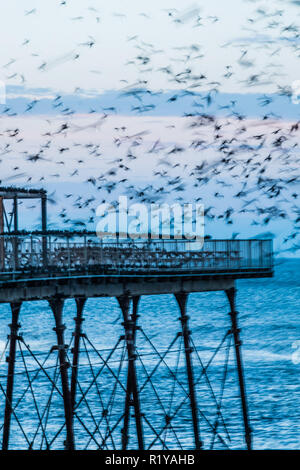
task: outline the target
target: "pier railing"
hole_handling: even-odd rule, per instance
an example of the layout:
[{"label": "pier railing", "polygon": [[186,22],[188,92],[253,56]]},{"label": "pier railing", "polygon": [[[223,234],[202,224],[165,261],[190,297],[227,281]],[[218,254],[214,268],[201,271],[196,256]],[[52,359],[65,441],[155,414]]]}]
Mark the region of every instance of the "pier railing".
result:
[{"label": "pier railing", "polygon": [[272,268],[273,259],[272,250],[272,240],[253,239],[249,240],[205,240],[202,245],[184,240],[143,240],[115,240],[111,241],[98,239],[95,234],[75,232],[67,233],[61,231],[49,234],[29,233],[0,235],[0,275],[5,275],[9,273],[42,273],[50,276],[54,274],[62,273],[70,275],[83,272],[88,273],[120,273],[161,272],[202,271],[260,270],[267,270]]}]

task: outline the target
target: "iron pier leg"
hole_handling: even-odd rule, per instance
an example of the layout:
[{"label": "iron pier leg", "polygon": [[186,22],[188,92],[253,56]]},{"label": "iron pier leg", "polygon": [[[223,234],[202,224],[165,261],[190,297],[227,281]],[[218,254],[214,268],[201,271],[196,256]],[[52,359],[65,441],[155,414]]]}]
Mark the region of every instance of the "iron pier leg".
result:
[{"label": "iron pier leg", "polygon": [[62,314],[64,302],[63,300],[58,298],[48,301],[54,315],[56,326],[52,329],[56,332],[60,366],[60,370],[62,389],[64,405],[65,419],[66,425],[66,450],[75,450],[73,424],[73,415],[70,391],[68,381],[68,372],[67,370],[70,364],[68,363],[66,353],[66,347],[64,341],[64,334],[65,326],[62,322]]},{"label": "iron pier leg", "polygon": [[122,432],[122,449],[126,450],[128,443],[128,434],[130,411],[130,406],[133,406],[135,411],[135,417],[139,450],[144,450],[144,445],[142,421],[136,372],[135,362],[136,356],[135,352],[136,326],[137,319],[138,317],[137,312],[139,297],[133,297],[133,312],[130,319],[129,312],[130,300],[128,296],[117,297],[124,319],[123,325],[125,330],[125,335],[128,357],[128,370],[127,383],[125,407],[124,420],[124,424]]},{"label": "iron pier leg", "polygon": [[79,355],[80,345],[80,339],[82,335],[82,323],[84,320],[82,316],[83,311],[86,300],[86,298],[82,297],[78,297],[75,299],[76,305],[76,311],[77,309],[75,320],[74,342],[74,346],[72,350],[73,356],[72,366],[71,385],[71,399],[72,409],[74,413],[74,411],[76,396],[77,381],[78,371]]},{"label": "iron pier leg", "polygon": [[186,314],[186,306],[188,297],[188,293],[182,293],[178,294],[175,294],[175,297],[179,306],[181,315],[180,319],[182,327],[182,332],[184,343],[186,364],[188,381],[190,402],[193,424],[194,435],[195,449],[199,451],[202,447],[202,443],[200,438],[200,434],[198,418],[198,414],[197,403],[194,384],[193,369],[191,353],[193,352],[193,348],[191,347],[190,338],[191,333],[188,326],[188,320],[189,318]]},{"label": "iron pier leg", "polygon": [[240,330],[238,327],[237,317],[238,313],[235,309],[235,299],[236,291],[235,286],[225,291],[229,302],[231,311],[230,312],[232,331],[234,339],[235,352],[239,383],[241,402],[245,434],[245,439],[247,447],[247,451],[252,449],[251,427],[249,423],[248,410],[244,377],[242,359],[241,351],[240,347],[242,343],[241,342],[239,332],[240,334]]},{"label": "iron pier leg", "polygon": [[[122,432],[122,450],[126,450],[128,443],[128,432],[130,416],[131,385],[132,381],[131,376],[131,369],[130,362],[129,360],[127,376],[126,393],[125,403],[124,418],[124,422]],[[118,299],[122,311],[128,311],[129,307],[129,297],[121,299]],[[128,342],[128,334],[125,336],[126,342]],[[127,343],[127,352],[128,350],[128,343]],[[129,351],[128,353],[128,359],[129,357]],[[122,325],[125,326],[125,323]],[[123,317],[124,319],[124,312]],[[126,328],[125,331],[126,333]]]},{"label": "iron pier leg", "polygon": [[139,397],[137,380],[135,363],[134,362],[136,358],[135,350],[136,332],[137,328],[136,326],[138,317],[139,317],[137,313],[138,309],[138,305],[140,298],[139,296],[135,296],[132,298],[133,308],[131,319],[132,321],[132,365],[133,373],[132,371],[133,385],[132,389],[133,395],[133,399],[135,411],[136,425],[138,437],[139,450],[144,450],[143,433],[142,424],[142,420]]},{"label": "iron pier leg", "polygon": [[4,422],[3,433],[2,450],[8,450],[10,429],[12,409],[13,410],[12,404],[13,396],[14,374],[15,365],[16,347],[16,343],[18,339],[18,329],[22,326],[18,323],[19,315],[22,303],[17,303],[11,303],[10,305],[12,313],[12,321],[9,325],[10,329],[10,333],[9,337],[10,343],[9,355],[7,359],[8,365],[8,371],[6,389],[6,396],[5,407]]}]

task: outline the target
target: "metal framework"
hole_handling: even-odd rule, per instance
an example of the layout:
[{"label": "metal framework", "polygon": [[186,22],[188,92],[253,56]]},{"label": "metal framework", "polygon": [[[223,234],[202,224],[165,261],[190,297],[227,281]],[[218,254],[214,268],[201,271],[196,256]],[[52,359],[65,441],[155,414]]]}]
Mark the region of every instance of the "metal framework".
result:
[{"label": "metal framework", "polygon": [[240,396],[240,406],[236,400],[235,409],[241,408],[241,413],[236,412],[235,419],[243,423],[245,445],[248,450],[252,449],[251,431],[241,353],[240,332],[235,304],[235,288],[226,289],[230,307],[228,328],[215,347],[202,357],[199,339],[189,328],[187,310],[188,293],[183,292],[175,296],[180,314],[178,328],[168,346],[161,349],[159,334],[156,340],[152,338],[152,332],[137,325],[140,296],[123,296],[117,298],[123,318],[122,325],[124,332],[109,349],[99,349],[82,329],[86,299],[81,297],[75,299],[76,311],[73,333],[66,335],[63,320],[64,301],[58,297],[49,300],[57,342],[49,350],[33,351],[19,332],[21,327],[19,320],[21,303],[11,304],[10,334],[1,357],[8,351],[8,368],[5,374],[5,363],[0,364],[0,389],[5,405],[3,415],[1,411],[2,449],[100,449],[214,449],[243,448],[243,443],[232,419],[232,398],[226,394],[226,386],[233,381],[237,370],[236,386]]},{"label": "metal framework", "polygon": [[[100,241],[94,234],[86,232],[51,232],[46,230],[46,194],[42,192],[0,188],[0,303],[10,303],[9,334],[0,355],[0,431],[2,435],[2,449],[146,449],[207,449],[252,448],[252,437],[241,349],[241,334],[236,307],[235,279],[273,276],[272,242],[268,240],[205,240],[202,249],[184,240]],[[190,292],[224,291],[230,307],[222,338],[214,339],[214,347],[208,348],[200,329],[192,334],[187,306]],[[55,345],[37,350],[28,343],[21,330],[22,306],[26,301],[47,300],[51,314]],[[17,199],[22,196],[42,198],[43,230],[39,232],[18,232],[17,203],[14,203],[14,232],[4,230],[2,197]],[[178,326],[169,324],[170,320],[161,310],[157,327],[149,325],[150,311],[143,313],[139,307],[145,295],[173,294],[179,314]],[[94,322],[95,337],[91,338],[84,326],[84,320],[90,317],[89,298],[115,298],[120,309],[120,316],[107,333],[109,324],[99,326],[99,321],[106,312],[102,311]],[[68,314],[64,307],[67,299],[74,299],[76,310],[73,327],[67,329],[64,322]],[[228,383],[232,394],[233,382],[239,394],[237,402],[228,392]],[[163,330],[170,332],[168,343],[164,342]],[[22,321],[28,328],[25,315]],[[101,341],[105,337],[106,348]]]},{"label": "metal framework", "polygon": [[[19,229],[18,201],[24,199],[40,199],[41,203],[41,229],[44,233],[47,229],[47,192],[42,189],[29,189],[10,187],[0,187],[0,236],[6,232],[9,233],[18,233]],[[0,239],[0,269],[3,269],[5,262],[5,240],[2,236]],[[13,244],[12,246],[14,254],[15,268],[18,268],[18,254],[19,250],[18,243],[19,239],[15,238],[12,240]],[[43,236],[41,240],[42,246],[42,250],[44,263],[46,263],[47,255],[47,250],[46,241]],[[13,206],[10,213],[7,212],[5,205],[5,200],[13,200]]]}]

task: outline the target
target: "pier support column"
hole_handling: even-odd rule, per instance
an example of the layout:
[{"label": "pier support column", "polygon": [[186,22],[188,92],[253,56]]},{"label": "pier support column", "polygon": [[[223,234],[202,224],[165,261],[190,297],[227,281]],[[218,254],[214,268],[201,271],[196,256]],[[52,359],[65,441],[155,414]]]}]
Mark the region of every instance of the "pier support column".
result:
[{"label": "pier support column", "polygon": [[72,408],[71,397],[68,380],[68,369],[70,365],[67,361],[66,350],[66,346],[64,342],[64,334],[65,326],[62,322],[62,314],[64,303],[62,299],[56,298],[48,301],[54,315],[56,325],[53,329],[56,333],[59,357],[61,381],[66,425],[66,442],[65,444],[66,450],[74,450],[75,446],[74,442],[73,421],[73,412]]},{"label": "pier support column", "polygon": [[77,378],[78,374],[79,355],[80,347],[80,339],[82,335],[82,323],[84,320],[82,317],[82,315],[86,299],[85,297],[75,297],[76,307],[76,317],[74,318],[75,322],[75,330],[73,334],[74,336],[74,346],[72,350],[73,356],[72,366],[71,385],[71,399],[72,409],[74,413],[75,402],[76,400]]},{"label": "pier support column", "polygon": [[137,313],[139,298],[141,297],[133,297],[132,301],[133,305],[132,316],[129,315],[130,299],[128,296],[117,297],[122,312],[124,321],[123,324],[125,331],[125,335],[128,357],[128,368],[127,383],[124,416],[124,425],[122,431],[122,450],[126,450],[128,443],[128,434],[130,415],[130,407],[133,406],[135,414],[135,418],[139,450],[144,450],[144,445],[142,421],[137,380],[136,369],[135,364],[136,356],[135,352],[136,326],[138,316]]},{"label": "pier support column", "polygon": [[9,341],[10,340],[9,356],[7,357],[8,367],[8,371],[6,389],[5,412],[4,417],[3,434],[2,449],[7,451],[9,443],[10,426],[12,410],[13,410],[12,404],[13,396],[14,374],[15,367],[16,345],[18,338],[19,340],[18,331],[21,326],[18,321],[22,302],[12,303],[10,305],[12,313],[12,321],[9,325],[10,329]]},{"label": "pier support column", "polygon": [[195,448],[196,450],[200,450],[202,447],[202,443],[200,439],[200,435],[198,418],[198,414],[197,403],[194,384],[193,370],[192,359],[191,355],[193,351],[190,341],[190,335],[191,333],[188,326],[188,320],[189,318],[186,314],[186,307],[188,296],[188,294],[184,293],[176,294],[175,293],[175,297],[179,306],[181,315],[180,318],[182,329],[182,333],[184,342],[186,365],[188,382],[190,403],[193,425]]},{"label": "pier support column", "polygon": [[235,286],[225,291],[230,305],[230,316],[231,320],[232,332],[234,340],[235,353],[238,376],[240,393],[243,418],[245,434],[245,438],[247,450],[251,450],[252,446],[251,429],[249,422],[247,401],[246,394],[245,384],[241,351],[240,329],[238,328],[238,324],[237,317],[238,313],[235,309],[235,299],[236,291]]}]

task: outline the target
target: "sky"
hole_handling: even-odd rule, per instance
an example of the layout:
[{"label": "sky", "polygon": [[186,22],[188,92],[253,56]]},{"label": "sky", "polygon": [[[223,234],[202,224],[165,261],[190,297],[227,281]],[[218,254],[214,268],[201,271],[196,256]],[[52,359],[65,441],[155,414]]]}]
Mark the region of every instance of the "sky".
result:
[{"label": "sky", "polygon": [[[298,22],[300,9],[298,4],[288,0],[267,2],[238,0],[200,2],[164,1],[154,0],[150,2],[133,0],[125,3],[119,0],[83,2],[79,0],[55,0],[44,2],[29,0],[11,0],[1,13],[0,24],[3,46],[0,52],[0,63],[4,66],[14,59],[14,63],[1,70],[3,80],[8,84],[24,84],[28,87],[40,87],[71,92],[78,87],[87,90],[93,89],[99,91],[123,88],[126,82],[132,83],[143,76],[142,69],[147,70],[150,66],[137,67],[129,62],[138,55],[137,41],[152,45],[156,52],[151,59],[152,75],[146,74],[150,89],[175,88],[177,83],[170,83],[159,73],[154,73],[155,69],[171,64],[176,69],[184,64],[175,61],[187,54],[182,48],[193,44],[199,47],[198,59],[193,60],[194,73],[203,72],[212,81],[218,81],[224,74],[226,66],[235,64],[245,49],[250,49],[246,61],[255,61],[256,69],[268,73],[264,83],[252,91],[267,92],[276,92],[278,82],[287,85],[298,79],[298,53],[294,53],[291,47],[282,47],[288,42],[298,44],[289,31],[273,26],[280,19],[287,27]],[[222,80],[222,92],[251,92],[243,82],[249,71],[244,67],[234,66],[234,77],[230,80]],[[266,70],[266,60],[270,62],[268,54],[273,51],[278,51],[272,57],[273,68]],[[86,44],[92,39],[96,42],[91,48]],[[40,68],[45,61],[48,65],[46,70]],[[198,16],[200,25],[195,27]],[[16,73],[20,75],[10,79]],[[77,53],[80,57],[74,60]]]},{"label": "sky", "polygon": [[[131,1],[126,3],[118,0],[105,1],[53,0],[47,2],[10,0],[0,15],[2,42],[0,50],[0,79],[6,89],[6,103],[0,106],[0,179],[2,185],[44,187],[54,194],[58,203],[49,211],[52,226],[59,222],[53,214],[70,214],[62,220],[84,217],[86,224],[91,212],[103,198],[112,199],[124,191],[136,196],[145,186],[153,196],[155,187],[171,187],[168,198],[177,197],[190,201],[199,198],[216,214],[212,220],[207,217],[208,234],[230,236],[236,232],[245,237],[266,233],[276,238],[276,249],[283,250],[290,245],[282,244],[295,230],[298,206],[299,176],[297,154],[297,134],[290,133],[291,126],[300,120],[300,105],[292,99],[293,83],[299,79],[300,35],[298,31],[300,2],[293,0],[276,1],[244,0],[183,2],[178,0]],[[260,173],[270,181],[262,189],[258,201],[277,215],[267,223],[259,224],[263,218],[257,200],[251,203],[253,188],[261,178]],[[220,162],[220,155],[237,154],[237,171]],[[238,212],[232,223],[225,223],[223,212],[233,207]],[[195,167],[204,166],[205,177],[197,184]],[[280,199],[273,199],[273,180],[280,183]],[[223,139],[230,141],[231,150],[219,144],[218,125]],[[246,183],[249,191],[241,201],[235,195],[243,192]],[[184,177],[183,190],[171,182]],[[246,162],[249,158],[254,172],[248,175]],[[31,208],[23,221],[33,221]],[[298,243],[298,235],[290,240],[292,247]],[[204,123],[199,123],[201,113],[208,116]],[[282,134],[282,140],[278,148],[275,140]],[[92,200],[91,204],[83,204],[84,199]],[[93,229],[94,220],[87,226]]]}]

